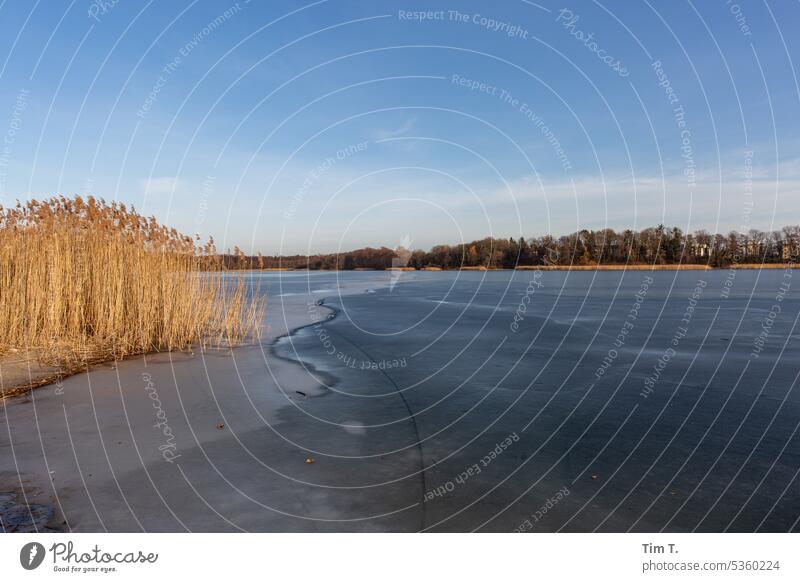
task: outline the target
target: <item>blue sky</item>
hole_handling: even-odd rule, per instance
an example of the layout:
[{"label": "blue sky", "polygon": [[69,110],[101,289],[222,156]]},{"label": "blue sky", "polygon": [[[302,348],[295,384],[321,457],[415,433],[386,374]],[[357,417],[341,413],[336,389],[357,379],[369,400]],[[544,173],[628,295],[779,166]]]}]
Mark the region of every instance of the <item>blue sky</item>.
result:
[{"label": "blue sky", "polygon": [[771,229],[800,221],[800,127],[797,71],[800,5],[793,2],[720,1],[498,2],[170,2],[6,0],[0,4],[0,194],[1,203],[56,194],[89,194],[123,201],[186,232],[214,236],[221,248],[238,245],[247,252],[292,253],[411,243],[416,249],[488,236],[561,234],[581,228],[641,228],[662,222],[690,230]]}]

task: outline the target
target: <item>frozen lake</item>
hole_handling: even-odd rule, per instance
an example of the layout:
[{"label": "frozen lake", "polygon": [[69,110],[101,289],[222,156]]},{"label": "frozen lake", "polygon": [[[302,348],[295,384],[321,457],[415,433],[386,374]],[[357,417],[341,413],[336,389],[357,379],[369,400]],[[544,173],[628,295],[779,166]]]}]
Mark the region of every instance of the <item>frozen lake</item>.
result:
[{"label": "frozen lake", "polygon": [[[366,435],[368,444],[352,463],[416,455],[415,469],[402,476],[406,486],[416,488],[423,504],[420,527],[433,530],[538,531],[796,531],[800,517],[799,446],[800,398],[796,385],[799,370],[797,321],[800,305],[791,271],[718,271],[492,272],[291,273],[270,284],[270,306],[277,308],[280,293],[307,293],[335,311],[336,316],[278,341],[278,354],[301,361],[326,389],[310,406],[310,422],[339,424]],[[340,296],[338,286],[375,279],[369,291]],[[326,412],[325,400],[330,396],[353,401],[345,419],[339,406]],[[328,309],[311,305],[308,313],[325,314]]]}]

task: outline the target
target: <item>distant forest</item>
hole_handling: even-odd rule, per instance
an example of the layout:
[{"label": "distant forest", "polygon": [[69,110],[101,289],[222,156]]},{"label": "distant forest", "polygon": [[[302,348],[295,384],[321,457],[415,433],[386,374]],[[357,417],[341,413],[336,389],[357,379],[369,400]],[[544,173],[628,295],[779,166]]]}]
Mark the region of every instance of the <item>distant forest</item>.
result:
[{"label": "distant forest", "polygon": [[533,238],[486,238],[464,244],[435,246],[428,251],[399,248],[366,248],[335,254],[276,256],[249,256],[237,248],[218,257],[226,269],[270,269],[337,270],[407,268],[417,269],[428,268],[455,269],[464,268],[511,269],[522,266],[551,265],[556,266],[701,264],[717,267],[749,263],[782,263],[793,261],[800,250],[800,226],[787,226],[778,231],[766,232],[751,230],[746,233],[710,234],[703,229],[687,235],[678,228],[660,226],[639,231],[584,230],[557,238],[549,235]]}]

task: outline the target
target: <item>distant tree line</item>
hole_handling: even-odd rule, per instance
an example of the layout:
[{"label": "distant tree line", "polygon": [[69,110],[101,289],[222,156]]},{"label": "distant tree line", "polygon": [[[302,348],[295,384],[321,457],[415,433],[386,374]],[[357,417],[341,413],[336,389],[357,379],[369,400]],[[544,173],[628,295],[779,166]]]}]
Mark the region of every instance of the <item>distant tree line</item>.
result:
[{"label": "distant tree line", "polygon": [[563,266],[577,265],[588,266],[601,264],[620,265],[704,264],[714,267],[723,267],[738,263],[782,263],[794,260],[800,251],[800,226],[788,226],[778,231],[766,232],[751,229],[746,233],[710,234],[703,229],[686,235],[678,227],[668,228],[660,226],[639,231],[606,229],[594,231],[585,229],[557,238],[550,235],[531,238],[486,238],[459,245],[436,245],[428,251],[369,247],[351,251],[331,254],[276,256],[248,255],[236,248],[212,259],[227,269],[283,269],[334,270],[409,268],[431,268],[456,269],[465,267],[494,269],[544,265]]}]

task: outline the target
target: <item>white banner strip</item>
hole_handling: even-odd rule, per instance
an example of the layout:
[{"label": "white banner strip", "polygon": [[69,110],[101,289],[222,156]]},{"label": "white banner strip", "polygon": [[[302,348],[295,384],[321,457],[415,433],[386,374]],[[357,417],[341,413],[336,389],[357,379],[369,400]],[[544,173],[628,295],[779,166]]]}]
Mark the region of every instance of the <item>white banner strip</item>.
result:
[{"label": "white banner strip", "polygon": [[0,539],[0,562],[6,580],[28,580],[97,577],[116,580],[169,579],[194,575],[203,580],[279,579],[335,581],[408,581],[410,576],[420,576],[425,580],[592,580],[748,580],[799,580],[798,537],[790,534],[537,534],[430,534],[150,534],[3,535]]}]

